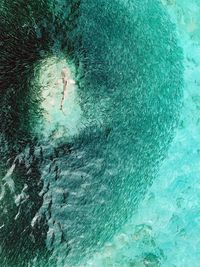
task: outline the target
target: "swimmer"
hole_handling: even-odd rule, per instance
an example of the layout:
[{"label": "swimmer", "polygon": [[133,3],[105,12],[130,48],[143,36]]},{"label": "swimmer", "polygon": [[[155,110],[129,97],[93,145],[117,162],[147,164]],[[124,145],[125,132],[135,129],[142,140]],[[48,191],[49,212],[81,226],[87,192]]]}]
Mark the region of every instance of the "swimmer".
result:
[{"label": "swimmer", "polygon": [[63,107],[66,96],[68,92],[68,88],[69,90],[68,86],[71,84],[75,84],[75,81],[71,79],[70,78],[70,72],[67,68],[63,68],[61,72],[62,81],[63,85],[62,97],[61,102],[60,109],[64,114],[63,109]]},{"label": "swimmer", "polygon": [[63,89],[61,102],[60,109],[60,110],[64,111],[63,110],[64,101],[66,96],[67,91],[68,79],[68,72],[66,68],[62,68],[64,69],[61,71],[62,80],[63,84]]}]

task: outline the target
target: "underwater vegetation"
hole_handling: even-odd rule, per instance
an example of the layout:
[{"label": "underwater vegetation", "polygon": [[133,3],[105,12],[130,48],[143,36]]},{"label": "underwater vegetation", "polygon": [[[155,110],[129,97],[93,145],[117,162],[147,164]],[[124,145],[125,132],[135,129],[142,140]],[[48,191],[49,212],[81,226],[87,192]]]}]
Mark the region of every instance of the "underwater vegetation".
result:
[{"label": "underwater vegetation", "polygon": [[[175,28],[159,1],[153,0],[106,1],[82,0],[48,0],[44,1],[2,0],[0,6],[0,154],[1,159],[0,172],[0,266],[75,266],[99,248],[115,234],[132,215],[154,178],[171,142],[179,117],[182,97],[183,79],[182,51],[178,43]],[[64,110],[59,109],[63,87],[57,82],[61,77],[62,68],[68,69],[73,83],[69,96],[64,103]]]}]

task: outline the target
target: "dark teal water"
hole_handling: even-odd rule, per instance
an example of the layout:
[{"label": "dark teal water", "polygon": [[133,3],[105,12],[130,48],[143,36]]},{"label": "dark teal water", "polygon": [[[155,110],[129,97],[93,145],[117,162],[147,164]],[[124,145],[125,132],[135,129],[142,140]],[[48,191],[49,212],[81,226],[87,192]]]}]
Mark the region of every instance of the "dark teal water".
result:
[{"label": "dark teal water", "polygon": [[[97,1],[37,1],[25,3],[21,1],[3,1],[1,5],[1,29],[2,33],[0,46],[1,60],[1,107],[0,111],[1,127],[1,160],[0,231],[1,250],[0,261],[2,266],[74,266],[82,264],[121,231],[123,225],[130,220],[145,196],[147,190],[157,176],[161,164],[165,158],[179,121],[184,89],[183,76],[184,65],[183,52],[175,24],[160,1]],[[66,114],[59,110],[62,88],[54,86],[60,77],[60,71],[65,65],[69,67],[76,84],[72,86],[69,98],[65,104]],[[129,264],[137,264],[130,260]]]}]

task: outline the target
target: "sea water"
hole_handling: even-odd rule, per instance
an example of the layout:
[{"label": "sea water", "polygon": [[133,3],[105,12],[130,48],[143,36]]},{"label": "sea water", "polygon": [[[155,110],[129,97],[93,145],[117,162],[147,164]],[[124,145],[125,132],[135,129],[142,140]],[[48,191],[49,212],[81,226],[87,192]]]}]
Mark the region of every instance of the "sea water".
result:
[{"label": "sea water", "polygon": [[200,266],[200,238],[199,234],[200,228],[200,186],[199,182],[200,164],[200,95],[199,87],[200,83],[199,67],[200,63],[200,28],[199,24],[200,10],[200,3],[198,0],[194,1],[161,1],[169,13],[171,18],[176,24],[179,38],[184,51],[184,64],[185,70],[184,77],[185,81],[184,92],[184,98],[179,127],[176,130],[175,136],[167,155],[160,168],[159,173],[154,181],[153,186],[149,189],[148,193],[131,220],[124,225],[119,233],[86,263],[79,266],[112,267],[144,267],[149,266],[156,267],[160,266],[167,267],[181,267]]},{"label": "sea water", "polygon": [[[88,0],[89,8],[83,4],[85,17],[82,22],[83,44],[88,50],[78,51],[84,54],[81,67],[86,69],[86,80],[82,84],[81,73],[77,74],[76,84],[71,89],[70,98],[65,101],[65,109],[69,108],[67,118],[59,109],[62,87],[56,84],[63,67],[68,67],[75,73],[74,66],[67,57],[56,53],[60,48],[64,39],[64,32],[58,35],[52,50],[56,55],[43,57],[44,51],[40,51],[41,60],[37,65],[38,74],[34,77],[43,89],[41,97],[43,116],[31,128],[40,140],[35,143],[25,140],[28,143],[19,154],[7,159],[8,169],[3,171],[1,198],[2,220],[1,229],[7,233],[9,238],[6,242],[6,255],[1,262],[2,266],[67,266],[121,267],[168,266],[199,266],[198,235],[199,215],[198,174],[199,153],[198,142],[198,100],[199,31],[198,33],[199,2],[181,1],[150,1],[135,1],[136,6],[132,5],[134,1],[119,1],[113,10],[108,2],[101,0],[113,13],[103,13],[105,8],[98,7],[96,16],[108,18],[109,22],[102,25],[97,21],[93,24],[88,22],[96,15],[91,10],[97,4]],[[176,84],[173,98],[170,90],[165,90],[165,82]],[[63,15],[61,1],[55,1],[55,13]],[[161,13],[164,19],[154,20],[154,12],[160,12],[160,5],[166,11]],[[136,35],[131,40],[128,22]],[[185,84],[182,88],[182,64],[185,70],[184,77]],[[51,28],[51,37],[55,38],[57,29]],[[132,91],[132,75],[137,77]],[[135,29],[131,19],[140,22]],[[165,41],[176,47],[172,49],[166,46]],[[184,50],[184,61],[182,56],[178,45]],[[48,28],[48,20],[40,22]],[[47,255],[47,259],[40,259],[41,254]],[[104,35],[104,27],[111,33]],[[22,19],[24,30],[28,26]],[[118,81],[124,81],[124,86],[119,85]],[[140,15],[135,17],[134,8]],[[134,44],[131,54],[129,47]],[[74,34],[67,36],[73,40]],[[158,90],[156,96],[154,91],[149,88]],[[171,65],[166,62],[170,57]],[[6,263],[13,257],[12,263]],[[149,190],[144,200],[147,187]],[[36,29],[38,36],[42,33]],[[177,39],[173,35],[176,31]],[[183,98],[183,107],[180,107]]]}]

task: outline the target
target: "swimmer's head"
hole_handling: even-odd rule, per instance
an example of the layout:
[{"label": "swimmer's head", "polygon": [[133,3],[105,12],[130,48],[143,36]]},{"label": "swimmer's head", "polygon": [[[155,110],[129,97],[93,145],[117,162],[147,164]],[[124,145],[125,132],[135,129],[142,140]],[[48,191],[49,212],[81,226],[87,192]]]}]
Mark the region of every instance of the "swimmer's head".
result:
[{"label": "swimmer's head", "polygon": [[70,70],[67,68],[63,68],[61,72],[62,77],[64,77],[68,75],[70,75]]}]

